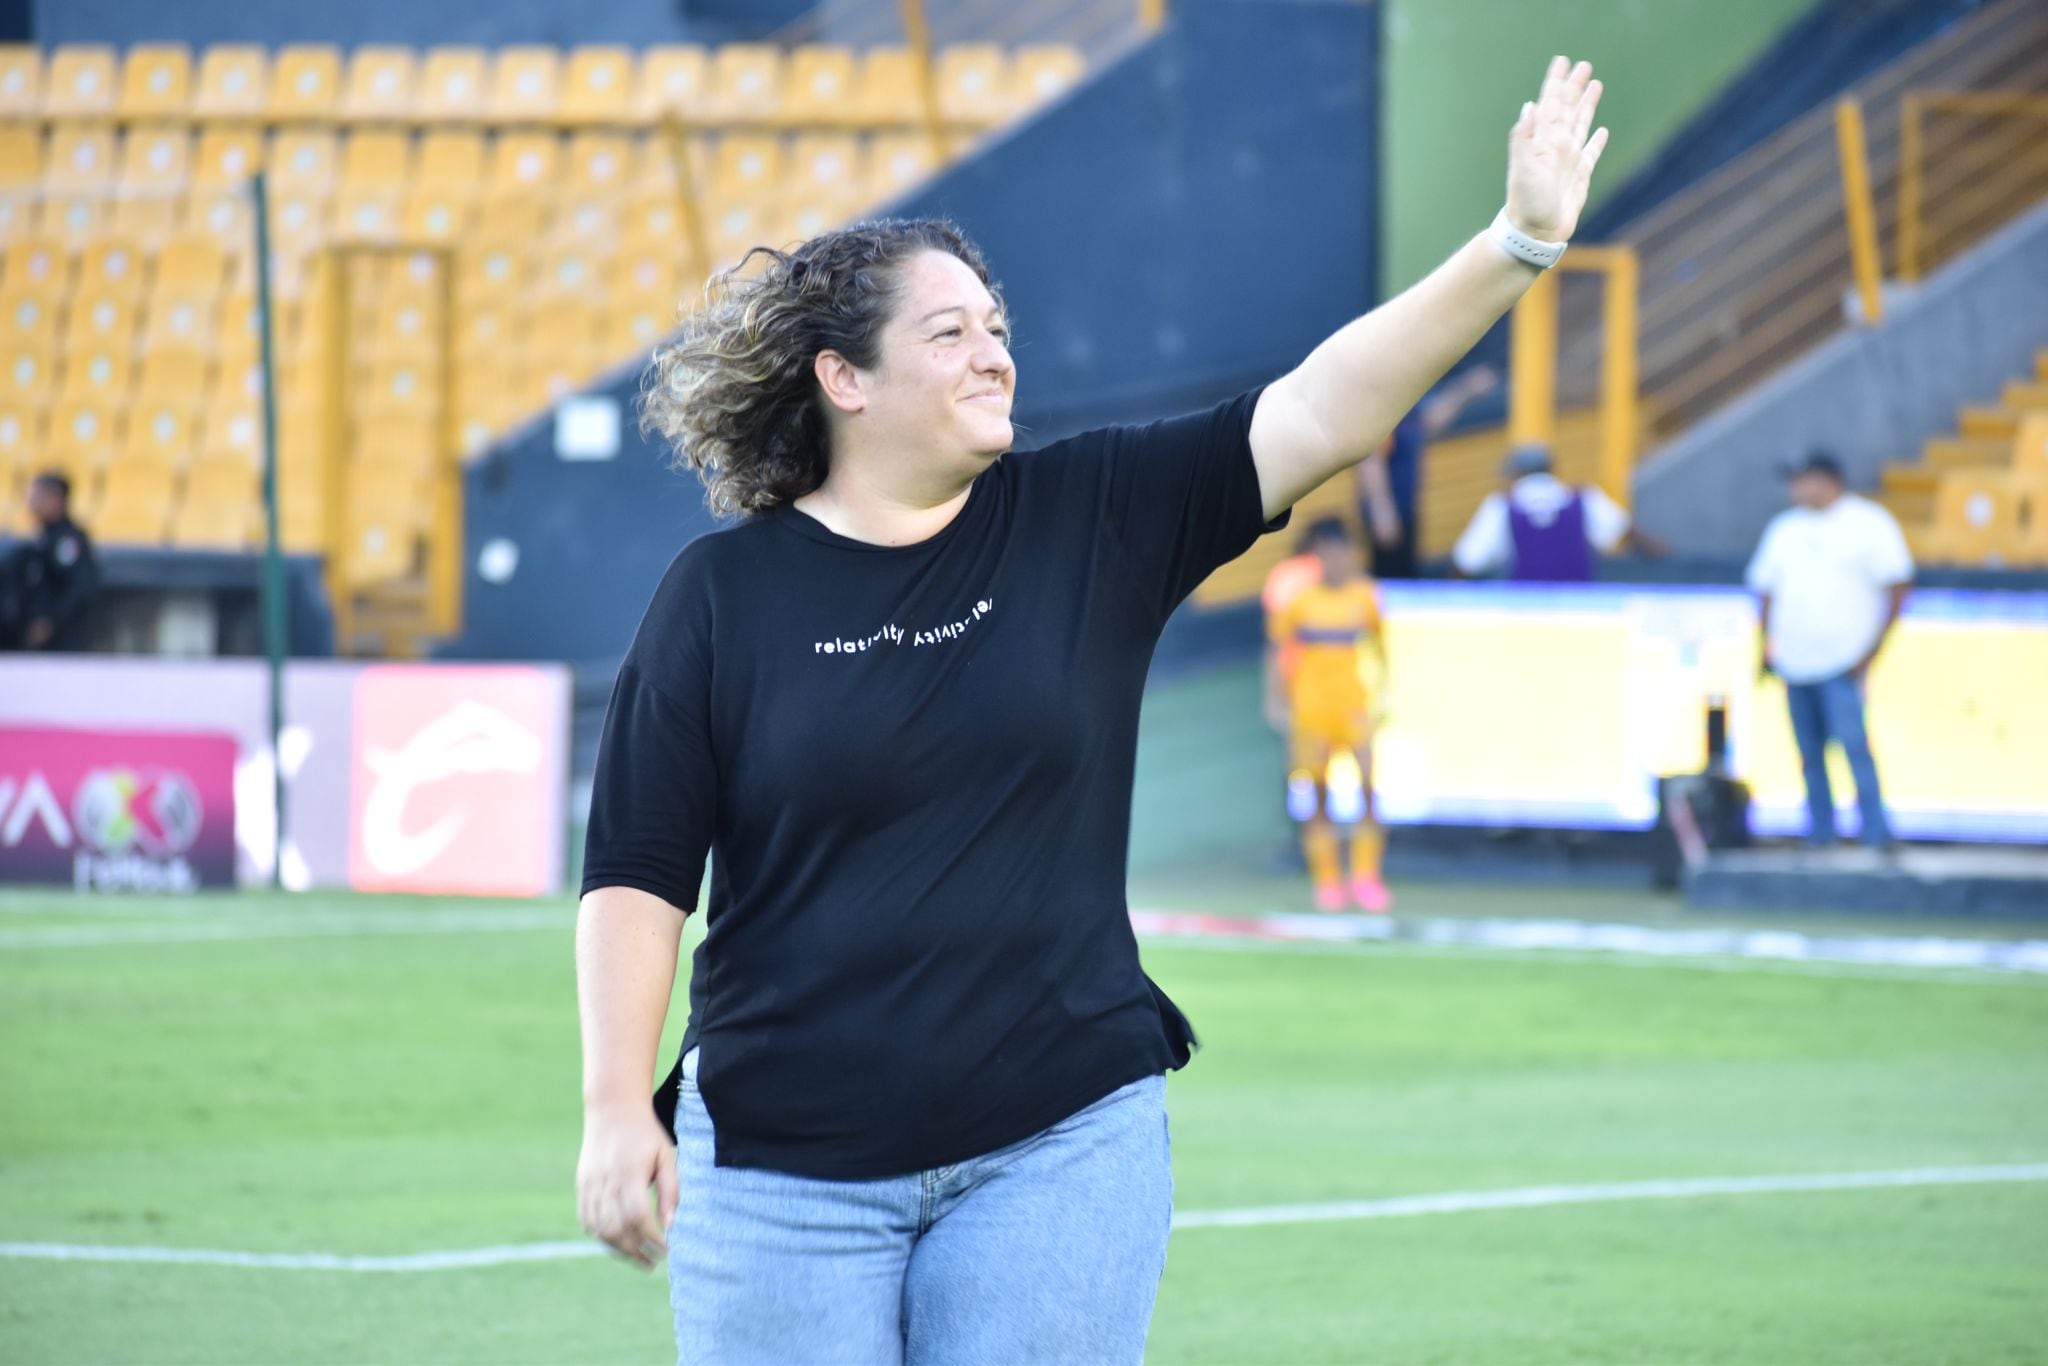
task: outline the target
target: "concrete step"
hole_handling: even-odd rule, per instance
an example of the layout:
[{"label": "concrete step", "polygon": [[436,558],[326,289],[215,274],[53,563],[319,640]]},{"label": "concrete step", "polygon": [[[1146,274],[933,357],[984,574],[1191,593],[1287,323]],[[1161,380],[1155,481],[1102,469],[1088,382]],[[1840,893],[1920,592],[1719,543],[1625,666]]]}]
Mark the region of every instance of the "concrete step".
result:
[{"label": "concrete step", "polygon": [[2009,466],[2013,446],[2010,440],[1956,437],[1930,439],[1925,445],[1923,461],[1925,467],[1933,471],[1958,470]]},{"label": "concrete step", "polygon": [[2021,414],[2014,409],[2002,407],[1970,407],[1962,410],[1959,420],[1959,435],[1969,438],[2012,440],[2017,434]]}]

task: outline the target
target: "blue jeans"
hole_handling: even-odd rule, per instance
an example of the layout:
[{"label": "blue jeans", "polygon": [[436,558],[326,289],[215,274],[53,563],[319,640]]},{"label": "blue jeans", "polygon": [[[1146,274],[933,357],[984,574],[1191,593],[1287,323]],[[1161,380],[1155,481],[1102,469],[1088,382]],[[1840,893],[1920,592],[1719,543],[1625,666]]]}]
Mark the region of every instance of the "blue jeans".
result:
[{"label": "blue jeans", "polygon": [[668,1234],[668,1266],[680,1363],[847,1363],[1139,1363],[1166,1254],[1173,1197],[1163,1075],[1134,1082],[1027,1140],[954,1166],[878,1180],[835,1181],[760,1169],[715,1167],[711,1122],[694,1083],[683,1082],[676,1122],[679,1203]]},{"label": "blue jeans", "polygon": [[1890,844],[1892,837],[1883,804],[1878,774],[1866,731],[1861,685],[1846,674],[1812,683],[1787,685],[1788,707],[1804,773],[1810,819],[1807,841],[1817,845],[1831,844],[1836,838],[1834,802],[1825,760],[1830,739],[1842,746],[1853,776],[1861,819],[1861,839],[1873,847]]}]

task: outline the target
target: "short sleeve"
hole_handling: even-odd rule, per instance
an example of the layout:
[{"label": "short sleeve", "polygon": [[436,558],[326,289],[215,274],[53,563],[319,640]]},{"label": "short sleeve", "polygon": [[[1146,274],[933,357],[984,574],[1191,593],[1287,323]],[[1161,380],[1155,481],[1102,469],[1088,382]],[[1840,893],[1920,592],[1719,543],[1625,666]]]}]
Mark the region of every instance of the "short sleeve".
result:
[{"label": "short sleeve", "polygon": [[1768,526],[1745,572],[1745,583],[1753,591],[1762,595],[1776,591],[1780,578],[1778,547],[1781,536],[1781,523],[1774,519]]},{"label": "short sleeve", "polygon": [[1508,558],[1511,544],[1508,527],[1507,505],[1504,496],[1496,492],[1487,495],[1453,548],[1453,561],[1458,570],[1468,577],[1476,577],[1500,567]]},{"label": "short sleeve", "polygon": [[1628,533],[1631,523],[1628,513],[1600,488],[1588,486],[1583,492],[1588,541],[1595,549],[1604,554],[1611,553],[1619,546]]},{"label": "short sleeve", "polygon": [[1870,528],[1870,570],[1873,581],[1886,587],[1911,582],[1915,569],[1910,549],[1897,522],[1887,509],[1872,503],[1868,520]]},{"label": "short sleeve", "polygon": [[1102,443],[1106,530],[1120,542],[1162,622],[1214,569],[1240,555],[1263,533],[1285,525],[1288,514],[1267,522],[1249,442],[1250,423],[1262,390],[1254,390],[1211,409],[1142,426],[1118,427],[1089,435]]},{"label": "short sleeve", "polygon": [[1299,606],[1303,595],[1296,593],[1276,610],[1266,613],[1267,640],[1274,645],[1283,644],[1294,635],[1299,617]]},{"label": "short sleeve", "polygon": [[675,569],[656,596],[615,681],[596,758],[581,892],[622,885],[648,892],[687,913],[695,908],[714,828],[718,779],[709,721],[710,697],[708,615],[691,612],[675,588]]}]

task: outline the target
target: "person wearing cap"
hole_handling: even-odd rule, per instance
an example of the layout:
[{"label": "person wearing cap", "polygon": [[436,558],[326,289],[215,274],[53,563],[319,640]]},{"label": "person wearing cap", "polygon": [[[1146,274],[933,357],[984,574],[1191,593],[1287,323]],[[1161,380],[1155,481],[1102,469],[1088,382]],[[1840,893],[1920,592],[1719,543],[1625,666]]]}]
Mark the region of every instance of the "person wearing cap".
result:
[{"label": "person wearing cap", "polygon": [[1807,791],[1810,844],[1822,848],[1836,839],[1835,812],[1825,755],[1830,740],[1842,747],[1856,785],[1863,842],[1878,849],[1890,849],[1893,840],[1865,722],[1864,687],[1869,669],[1902,609],[1915,568],[1898,523],[1884,507],[1850,492],[1840,463],[1830,453],[1814,452],[1784,471],[1794,504],[1768,523],[1745,577],[1758,596],[1765,665],[1783,679]]},{"label": "person wearing cap", "polygon": [[1475,578],[1503,572],[1512,581],[1542,583],[1591,582],[1596,578],[1597,556],[1629,548],[1650,555],[1663,553],[1662,544],[1635,529],[1628,513],[1599,487],[1570,485],[1555,477],[1548,447],[1526,444],[1511,451],[1502,468],[1507,487],[1486,497],[1453,549],[1453,569],[1459,577]]}]

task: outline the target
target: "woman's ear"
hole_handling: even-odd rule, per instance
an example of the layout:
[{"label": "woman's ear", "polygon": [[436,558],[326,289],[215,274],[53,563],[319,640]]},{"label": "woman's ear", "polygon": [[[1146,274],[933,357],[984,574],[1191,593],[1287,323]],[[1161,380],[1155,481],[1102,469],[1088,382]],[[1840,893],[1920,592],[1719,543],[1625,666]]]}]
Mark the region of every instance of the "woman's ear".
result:
[{"label": "woman's ear", "polygon": [[854,365],[841,354],[831,349],[819,352],[814,362],[814,373],[826,400],[841,412],[851,414],[865,411],[866,399],[861,375]]}]

